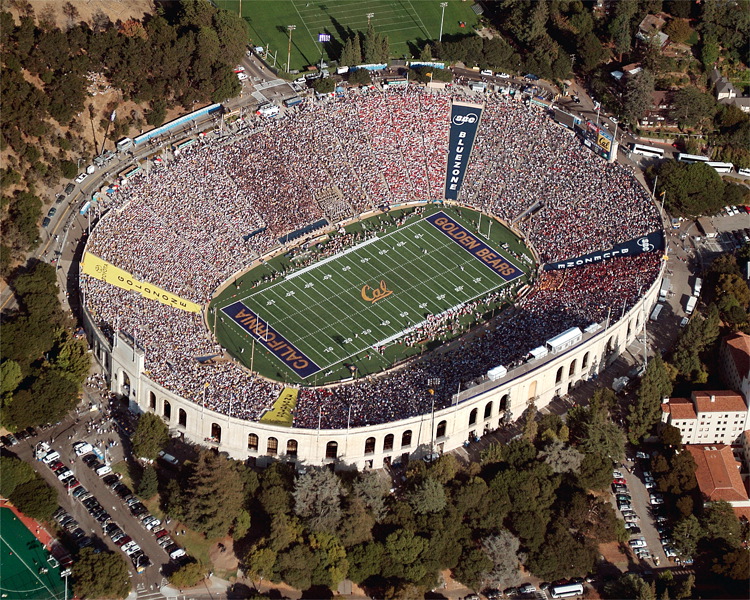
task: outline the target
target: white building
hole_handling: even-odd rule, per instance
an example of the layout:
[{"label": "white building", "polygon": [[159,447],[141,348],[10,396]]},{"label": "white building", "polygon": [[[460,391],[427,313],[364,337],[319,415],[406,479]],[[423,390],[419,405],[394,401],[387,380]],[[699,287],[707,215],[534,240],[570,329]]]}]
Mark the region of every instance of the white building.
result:
[{"label": "white building", "polygon": [[738,392],[722,390],[720,391],[694,391],[691,398],[668,398],[662,404],[662,421],[680,429],[683,444],[741,444],[743,433],[749,426],[748,419],[750,415],[744,396]]}]

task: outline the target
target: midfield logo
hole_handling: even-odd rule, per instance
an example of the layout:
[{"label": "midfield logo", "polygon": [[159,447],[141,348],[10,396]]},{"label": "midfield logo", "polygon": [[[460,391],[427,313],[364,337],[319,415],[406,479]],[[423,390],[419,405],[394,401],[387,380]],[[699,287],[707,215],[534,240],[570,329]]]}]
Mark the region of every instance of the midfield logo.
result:
[{"label": "midfield logo", "polygon": [[[387,297],[393,293],[393,290],[388,290],[385,280],[381,280],[378,288],[372,288],[368,285],[364,285],[361,289],[361,296],[363,300],[374,304],[377,301]],[[371,296],[367,293],[371,291]]]}]

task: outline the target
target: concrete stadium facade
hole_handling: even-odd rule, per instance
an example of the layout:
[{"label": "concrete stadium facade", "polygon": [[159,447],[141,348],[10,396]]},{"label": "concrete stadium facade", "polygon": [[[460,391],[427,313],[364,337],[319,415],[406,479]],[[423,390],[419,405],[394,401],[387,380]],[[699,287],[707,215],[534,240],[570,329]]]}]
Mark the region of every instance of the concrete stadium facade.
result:
[{"label": "concrete stadium facade", "polygon": [[601,324],[597,330],[584,333],[582,339],[573,346],[508,371],[507,375],[495,381],[486,380],[455,395],[451,406],[421,415],[384,424],[356,428],[328,430],[287,428],[234,418],[205,408],[176,394],[152,381],[145,372],[143,351],[121,336],[114,336],[114,344],[99,330],[88,312],[84,310],[84,326],[93,352],[109,379],[111,391],[125,396],[133,412],[153,412],[161,416],[174,434],[194,443],[215,448],[239,460],[253,459],[258,466],[265,466],[275,460],[292,461],[301,465],[333,465],[336,469],[357,468],[379,468],[407,457],[418,458],[435,452],[442,453],[457,449],[468,439],[496,429],[506,419],[519,417],[532,399],[539,409],[601,371],[621,354],[642,332],[651,308],[658,300],[661,275],[626,314]]}]

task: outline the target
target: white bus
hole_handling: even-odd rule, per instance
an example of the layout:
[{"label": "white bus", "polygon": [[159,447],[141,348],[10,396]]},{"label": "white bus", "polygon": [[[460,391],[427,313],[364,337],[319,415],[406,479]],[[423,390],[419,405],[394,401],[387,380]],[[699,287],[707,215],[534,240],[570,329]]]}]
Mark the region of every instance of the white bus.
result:
[{"label": "white bus", "polygon": [[638,154],[649,157],[662,158],[664,157],[664,150],[660,148],[645,145],[641,144],[633,143],[631,146],[631,154]]},{"label": "white bus", "polygon": [[658,320],[659,317],[661,312],[664,305],[662,304],[656,304],[653,309],[650,316],[650,320],[654,321]]},{"label": "white bus", "polygon": [[750,176],[750,168],[739,168],[738,170],[738,174],[746,176]]},{"label": "white bus", "polygon": [[697,162],[709,162],[710,158],[703,156],[677,152],[675,156],[676,156],[676,160],[690,164]]},{"label": "white bus", "polygon": [[719,162],[711,161],[706,163],[707,165],[711,167],[719,173],[732,173],[734,165],[731,163]]},{"label": "white bus", "polygon": [[564,598],[576,596],[582,596],[584,591],[582,584],[578,583],[579,584],[570,584],[555,586],[550,589],[551,598]]}]

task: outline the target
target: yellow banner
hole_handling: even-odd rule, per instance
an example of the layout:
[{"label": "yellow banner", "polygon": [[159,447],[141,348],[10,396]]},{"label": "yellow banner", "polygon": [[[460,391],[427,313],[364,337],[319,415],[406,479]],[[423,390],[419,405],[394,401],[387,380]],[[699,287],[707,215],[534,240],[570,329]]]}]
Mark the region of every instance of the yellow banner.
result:
[{"label": "yellow banner", "polygon": [[81,265],[82,272],[95,278],[115,286],[140,293],[144,298],[156,300],[170,306],[190,312],[200,313],[201,309],[200,305],[183,299],[156,286],[139,281],[129,273],[86,251]]},{"label": "yellow banner", "polygon": [[291,427],[293,420],[293,411],[296,406],[298,395],[298,390],[294,388],[285,388],[281,393],[274,403],[273,408],[265,413],[260,419],[260,422],[280,426]]}]

